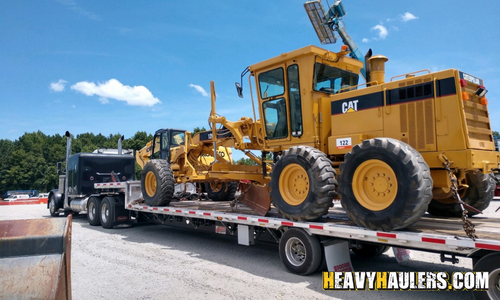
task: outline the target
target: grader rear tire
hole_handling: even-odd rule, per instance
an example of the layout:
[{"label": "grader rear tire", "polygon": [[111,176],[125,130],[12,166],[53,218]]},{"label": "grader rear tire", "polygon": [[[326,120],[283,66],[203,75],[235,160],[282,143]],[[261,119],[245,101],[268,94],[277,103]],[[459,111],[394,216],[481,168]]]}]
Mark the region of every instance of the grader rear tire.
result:
[{"label": "grader rear tire", "polygon": [[418,152],[406,143],[390,138],[373,138],[353,147],[350,153],[345,155],[344,162],[340,165],[339,186],[338,191],[341,197],[341,203],[350,219],[354,221],[358,226],[376,230],[390,231],[405,228],[418,221],[425,212],[432,197],[432,189],[433,185],[429,167]]},{"label": "grader rear tire", "polygon": [[144,199],[147,204],[153,206],[164,206],[169,204],[173,196],[175,188],[175,181],[171,167],[167,161],[160,159],[155,159],[147,162],[142,172],[141,179],[141,187]]},{"label": "grader rear tire", "polygon": [[332,166],[331,162],[324,153],[314,148],[306,146],[294,146],[284,152],[275,164],[271,176],[271,198],[279,213],[284,217],[293,221],[311,221],[319,219],[328,212],[329,207],[333,206],[333,200],[337,195],[335,191],[337,184],[335,177],[336,173]]},{"label": "grader rear tire", "polygon": [[[467,185],[470,185],[460,195],[461,200],[467,204],[481,211],[487,208],[493,198],[496,187],[496,183],[492,177],[488,174],[483,174],[478,171],[476,172],[468,172],[466,175]],[[441,200],[433,199],[430,203],[428,209],[429,213],[436,216],[462,217],[462,213],[461,206],[455,202],[454,197]],[[471,216],[478,213],[468,209],[468,215]]]}]

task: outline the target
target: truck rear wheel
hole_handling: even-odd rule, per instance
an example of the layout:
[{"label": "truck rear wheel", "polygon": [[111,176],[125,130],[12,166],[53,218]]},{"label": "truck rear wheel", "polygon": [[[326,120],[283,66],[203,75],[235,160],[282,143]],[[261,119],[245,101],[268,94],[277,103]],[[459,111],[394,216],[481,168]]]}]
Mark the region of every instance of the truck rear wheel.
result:
[{"label": "truck rear wheel", "polygon": [[306,146],[294,146],[284,152],[275,164],[271,176],[271,198],[279,213],[284,217],[294,221],[311,221],[319,219],[328,212],[329,207],[333,206],[333,200],[337,195],[335,191],[337,184],[335,177],[336,174],[331,162],[324,153],[314,148]]},{"label": "truck rear wheel", "polygon": [[205,189],[207,193],[208,198],[214,201],[229,201],[234,199],[235,195],[238,185],[236,182],[205,182]]},{"label": "truck rear wheel", "polygon": [[98,214],[102,227],[108,229],[112,229],[113,227],[114,219],[113,221],[114,213],[114,199],[111,197],[106,197],[101,201],[100,210],[99,208],[100,213]]},{"label": "truck rear wheel", "polygon": [[168,205],[172,199],[175,188],[175,182],[172,170],[170,164],[165,160],[155,159],[147,162],[142,172],[141,181],[141,187],[143,196],[146,204],[153,206],[161,206]]},{"label": "truck rear wheel", "polygon": [[87,208],[87,218],[89,225],[93,226],[97,226],[101,224],[100,217],[100,213],[101,199],[98,197],[93,196],[89,198]]},{"label": "truck rear wheel", "polygon": [[292,228],[285,231],[282,236],[279,243],[279,251],[280,257],[284,265],[291,272],[300,275],[307,275],[317,270],[321,263],[323,254],[322,254],[320,242],[316,236],[309,235],[308,233],[301,229],[296,228]]},{"label": "truck rear wheel", "polygon": [[488,272],[488,287],[489,287],[487,291],[473,291],[475,299],[500,299],[500,253],[492,253],[483,257],[474,263],[473,270],[475,272]]},{"label": "truck rear wheel", "polygon": [[429,167],[418,152],[406,143],[390,138],[373,138],[353,147],[351,151],[345,155],[344,162],[340,165],[339,186],[338,190],[341,197],[341,202],[349,218],[359,226],[371,229],[388,231],[406,228],[418,221],[425,212],[432,197],[432,189],[433,185]]},{"label": "truck rear wheel", "polygon": [[[461,200],[467,204],[481,211],[487,208],[493,198],[496,187],[496,184],[493,178],[488,174],[483,174],[479,171],[474,172],[468,172],[466,175],[466,183],[469,187],[464,190],[460,195]],[[428,209],[428,213],[438,216],[462,217],[462,213],[461,206],[457,203],[453,197],[445,199],[433,199],[430,203]],[[468,210],[468,215],[471,216],[477,214],[477,212]]]}]

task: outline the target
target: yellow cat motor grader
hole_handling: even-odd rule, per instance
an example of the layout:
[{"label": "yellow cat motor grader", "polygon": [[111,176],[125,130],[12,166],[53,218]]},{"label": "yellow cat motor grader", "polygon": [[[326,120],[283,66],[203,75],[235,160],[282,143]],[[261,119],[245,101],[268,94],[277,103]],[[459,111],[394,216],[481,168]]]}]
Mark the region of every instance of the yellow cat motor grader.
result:
[{"label": "yellow cat motor grader", "polygon": [[[241,180],[252,182],[259,196],[247,200],[258,202],[266,211],[270,208],[261,199],[268,194],[278,211],[286,218],[297,221],[318,219],[325,215],[338,195],[349,217],[359,226],[386,231],[405,228],[416,222],[427,210],[434,215],[462,216],[464,206],[470,216],[487,207],[493,196],[495,185],[489,174],[499,163],[499,153],[495,151],[489,119],[485,87],[481,79],[453,69],[433,73],[427,70],[396,76],[386,83],[384,67],[387,57],[367,54],[364,63],[359,57],[358,51],[338,21],[344,12],[338,0],[326,14],[316,1],[306,3],[306,8],[322,42],[334,35],[326,29],[338,31],[346,45],[337,53],[313,46],[307,46],[250,66],[241,75],[249,74],[249,86],[255,80],[256,108],[252,92],[253,118],[244,117],[234,123],[215,113],[215,85],[211,82],[212,108],[209,119],[212,130],[192,136],[184,133],[184,145],[173,147],[166,145],[170,154],[167,160],[149,160],[142,173],[143,192],[146,202],[164,204],[170,201],[174,182],[207,182],[216,185]],[[234,165],[215,150],[221,146],[245,151],[259,166]],[[273,167],[263,159],[267,153],[273,153]],[[201,156],[213,157],[211,164],[200,163]],[[262,151],[262,159],[257,158],[249,150]],[[359,75],[366,77],[366,83],[358,85]],[[242,84],[237,83],[238,94],[242,96]]]},{"label": "yellow cat motor grader", "polygon": [[[151,163],[155,165],[155,170],[160,169],[160,164],[164,164],[167,162],[172,162],[171,168],[175,170],[175,174],[179,175],[180,166],[178,161],[179,157],[172,161],[170,149],[185,145],[185,136],[191,134],[185,130],[177,129],[160,129],[155,132],[152,140],[147,143],[144,147],[136,152],[135,158],[140,167],[144,169],[147,162],[153,159]],[[233,199],[238,186],[237,182],[233,182],[213,181],[213,180],[201,185],[201,191],[206,192],[211,200],[218,201],[224,201]],[[198,167],[197,172],[208,170],[214,161],[214,156],[203,152],[195,153],[194,151],[190,154],[190,158],[193,159],[193,155],[197,155],[193,164]],[[156,194],[157,184],[157,179],[152,172],[148,172],[142,183],[142,189],[146,194],[152,196]],[[147,197],[147,203],[151,205],[167,205],[170,201],[172,197]],[[231,148],[225,147],[218,147],[218,155],[228,163],[232,164]],[[167,181],[163,183],[165,188],[172,189],[171,177],[167,177]],[[187,180],[182,180],[174,183],[185,183],[180,186],[184,188],[183,194],[185,194],[187,185],[185,184]],[[201,135],[206,141],[208,138],[208,133],[204,131]],[[150,169],[151,165],[146,168]]]}]

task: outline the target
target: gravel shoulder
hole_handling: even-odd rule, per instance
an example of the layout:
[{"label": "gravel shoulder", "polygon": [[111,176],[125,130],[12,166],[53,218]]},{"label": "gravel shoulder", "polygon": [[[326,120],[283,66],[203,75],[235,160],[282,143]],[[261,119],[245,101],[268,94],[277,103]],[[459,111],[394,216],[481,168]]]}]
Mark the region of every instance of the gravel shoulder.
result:
[{"label": "gravel shoulder", "polygon": [[[73,299],[162,299],[170,298],[239,299],[358,299],[362,297],[373,299],[429,299],[437,297],[441,299],[474,299],[471,292],[435,292],[415,291],[411,292],[373,291],[323,291],[321,273],[316,273],[309,276],[298,276],[287,272],[280,260],[277,244],[260,244],[250,247],[238,245],[235,238],[188,230],[150,224],[109,230],[87,224],[86,215],[74,216],[73,225],[72,254],[72,291]],[[385,254],[372,260],[361,259],[354,254],[350,255],[355,271],[444,271],[450,273],[458,271],[469,271],[472,267],[471,259],[461,258],[459,264],[441,263],[438,254],[416,251],[412,251],[412,260],[401,265],[396,262],[391,250]],[[45,204],[33,205],[0,206],[0,220],[17,219],[46,218],[50,216]],[[485,213],[486,216],[499,216],[494,212],[500,205],[500,201],[494,200]]]}]

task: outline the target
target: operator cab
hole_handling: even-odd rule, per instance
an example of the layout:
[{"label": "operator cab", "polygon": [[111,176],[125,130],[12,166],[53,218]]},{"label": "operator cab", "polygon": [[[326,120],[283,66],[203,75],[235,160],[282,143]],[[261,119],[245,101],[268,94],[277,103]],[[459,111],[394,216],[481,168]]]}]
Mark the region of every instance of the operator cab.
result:
[{"label": "operator cab", "polygon": [[[343,50],[337,53],[313,46],[307,46],[250,66],[243,72],[242,76],[249,72],[255,78],[257,94],[260,106],[259,111],[264,129],[266,144],[276,150],[285,141],[299,144],[312,146],[316,145],[316,140],[319,117],[318,104],[321,98],[331,97],[337,94],[357,89],[363,63],[357,60],[345,56],[350,52]],[[239,95],[242,88],[238,82],[236,85]]]},{"label": "operator cab", "polygon": [[178,147],[179,146],[184,145],[185,139],[185,130],[175,129],[160,129],[155,132],[153,139],[153,143],[152,148],[154,149],[152,157],[155,158],[164,159],[170,162],[170,149],[174,147]]}]

